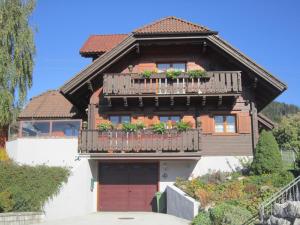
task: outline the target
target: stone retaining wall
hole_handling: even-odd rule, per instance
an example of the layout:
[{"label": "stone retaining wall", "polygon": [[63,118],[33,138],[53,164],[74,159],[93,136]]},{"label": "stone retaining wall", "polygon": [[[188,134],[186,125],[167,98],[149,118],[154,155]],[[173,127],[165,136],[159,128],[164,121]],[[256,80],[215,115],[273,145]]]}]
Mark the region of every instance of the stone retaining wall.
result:
[{"label": "stone retaining wall", "polygon": [[300,225],[300,201],[288,201],[282,204],[275,204],[274,207],[273,212],[271,216],[267,222],[268,225]]},{"label": "stone retaining wall", "polygon": [[45,215],[41,212],[13,212],[11,213],[0,213],[0,225],[25,225],[39,223],[43,220],[44,216]]}]

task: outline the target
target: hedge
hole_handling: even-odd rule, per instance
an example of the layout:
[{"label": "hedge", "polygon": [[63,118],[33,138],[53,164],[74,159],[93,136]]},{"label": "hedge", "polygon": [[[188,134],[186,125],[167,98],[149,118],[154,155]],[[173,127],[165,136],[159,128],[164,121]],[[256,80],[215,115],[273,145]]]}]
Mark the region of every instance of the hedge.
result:
[{"label": "hedge", "polygon": [[69,169],[60,167],[34,166],[36,167],[21,165],[8,161],[9,162],[0,162],[0,212],[40,211],[43,210],[43,206],[47,200],[54,196],[58,193],[64,182],[66,182],[70,173]]}]

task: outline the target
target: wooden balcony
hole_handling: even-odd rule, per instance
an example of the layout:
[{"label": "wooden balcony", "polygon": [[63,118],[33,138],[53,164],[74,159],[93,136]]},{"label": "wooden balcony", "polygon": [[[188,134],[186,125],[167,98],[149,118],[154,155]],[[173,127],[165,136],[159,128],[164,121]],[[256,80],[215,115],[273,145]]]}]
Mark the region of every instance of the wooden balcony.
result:
[{"label": "wooden balcony", "polygon": [[98,156],[101,158],[105,158],[109,157],[114,158],[123,157],[121,158],[136,157],[146,157],[159,158],[164,156],[171,157],[199,157],[200,145],[200,129],[192,129],[183,132],[179,132],[174,129],[167,130],[166,134],[157,134],[149,129],[138,131],[139,132],[130,133],[119,130],[104,132],[96,130],[81,130],[79,137],[79,154],[83,155]]},{"label": "wooden balcony", "polygon": [[197,78],[190,78],[187,74],[183,74],[174,79],[168,78],[167,79],[166,74],[154,74],[149,78],[145,78],[138,74],[105,74],[104,79],[103,92],[105,97],[123,97],[146,96],[164,96],[168,95],[177,96],[184,96],[188,95],[193,96],[226,95],[237,94],[242,92],[241,72],[237,71],[214,71],[212,72],[207,72],[205,77]]}]

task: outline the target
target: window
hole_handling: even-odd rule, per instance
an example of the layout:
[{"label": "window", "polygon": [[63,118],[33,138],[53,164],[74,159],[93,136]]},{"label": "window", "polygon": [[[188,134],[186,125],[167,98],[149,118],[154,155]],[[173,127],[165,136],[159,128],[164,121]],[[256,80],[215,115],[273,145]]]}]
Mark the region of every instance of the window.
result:
[{"label": "window", "polygon": [[186,64],[184,63],[158,63],[157,66],[158,72],[160,73],[172,70],[180,71],[185,72],[186,70]]},{"label": "window", "polygon": [[159,118],[161,123],[162,122],[163,122],[167,124],[167,128],[169,128],[169,129],[173,127],[173,123],[174,124],[180,121],[180,116],[160,116]]},{"label": "window", "polygon": [[28,137],[39,136],[45,136],[50,134],[50,122],[48,121],[39,122],[33,121],[24,121],[22,124],[22,136]]},{"label": "window", "polygon": [[52,135],[55,136],[78,136],[78,132],[80,128],[80,121],[54,121],[52,124]]},{"label": "window", "polygon": [[131,119],[129,115],[111,115],[113,116],[109,116],[109,118],[110,122],[114,125],[116,125],[124,123],[130,123],[131,121]]},{"label": "window", "polygon": [[80,129],[81,123],[81,121],[79,120],[50,120],[48,121],[22,121],[21,124],[21,132],[23,137],[48,136],[61,137],[79,136],[78,135]]},{"label": "window", "polygon": [[235,133],[236,131],[236,121],[235,116],[231,115],[226,116],[224,115],[219,115],[214,117],[215,125],[215,132],[218,133]]}]

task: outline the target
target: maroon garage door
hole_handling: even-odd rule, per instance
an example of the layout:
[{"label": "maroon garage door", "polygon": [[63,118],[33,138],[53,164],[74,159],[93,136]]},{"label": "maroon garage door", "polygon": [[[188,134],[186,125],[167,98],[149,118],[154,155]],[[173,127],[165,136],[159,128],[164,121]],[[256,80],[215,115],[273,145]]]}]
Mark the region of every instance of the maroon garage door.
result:
[{"label": "maroon garage door", "polygon": [[99,174],[98,211],[152,211],[154,203],[154,195],[157,190],[158,176],[158,167],[156,163],[100,163]]}]

